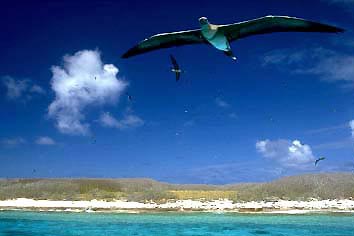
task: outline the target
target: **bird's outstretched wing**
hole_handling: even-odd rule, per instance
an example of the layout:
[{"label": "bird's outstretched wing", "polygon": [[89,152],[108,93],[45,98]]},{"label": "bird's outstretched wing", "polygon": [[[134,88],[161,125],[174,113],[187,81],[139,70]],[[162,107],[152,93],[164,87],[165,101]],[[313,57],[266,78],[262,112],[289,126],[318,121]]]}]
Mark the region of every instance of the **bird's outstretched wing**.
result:
[{"label": "bird's outstretched wing", "polygon": [[325,157],[321,157],[315,160],[315,167],[318,163],[318,162],[322,161],[326,159]]},{"label": "bird's outstretched wing", "polygon": [[177,72],[175,73],[176,75],[176,81],[179,81],[181,72]]},{"label": "bird's outstretched wing", "polygon": [[316,167],[319,161],[318,159],[316,160],[315,161],[315,165]]},{"label": "bird's outstretched wing", "polygon": [[170,59],[174,69],[179,69],[179,66],[174,56],[170,54]]},{"label": "bird's outstretched wing", "polygon": [[257,19],[226,25],[220,25],[218,30],[222,30],[229,40],[231,41],[250,36],[260,34],[264,34],[278,32],[321,32],[334,33],[343,32],[344,30],[337,27],[315,22],[293,17],[283,16],[266,16]]},{"label": "bird's outstretched wing", "polygon": [[191,44],[203,43],[207,41],[201,36],[201,30],[187,30],[189,31],[184,31],[168,33],[158,34],[144,40],[132,48],[122,55],[122,58],[128,58],[137,55],[145,53],[151,51],[159,49]]}]

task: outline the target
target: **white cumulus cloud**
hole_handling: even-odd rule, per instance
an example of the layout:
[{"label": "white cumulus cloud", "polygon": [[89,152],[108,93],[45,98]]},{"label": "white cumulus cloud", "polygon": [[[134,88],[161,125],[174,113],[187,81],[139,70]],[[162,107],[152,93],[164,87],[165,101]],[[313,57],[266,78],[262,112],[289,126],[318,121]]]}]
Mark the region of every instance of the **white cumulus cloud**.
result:
[{"label": "white cumulus cloud", "polygon": [[256,148],[258,152],[262,154],[266,158],[272,160],[278,163],[283,167],[296,168],[302,168],[313,162],[315,158],[309,145],[303,144],[298,140],[292,140],[294,141],[279,139],[281,140],[273,140],[275,141],[268,140],[264,140],[256,142]]},{"label": "white cumulus cloud", "polygon": [[120,129],[124,129],[129,128],[141,126],[144,124],[144,121],[139,117],[133,114],[124,114],[123,118],[120,120],[117,119],[107,112],[104,112],[100,117],[100,122],[102,126],[107,127]]},{"label": "white cumulus cloud", "polygon": [[41,145],[55,145],[56,143],[52,138],[45,136],[41,136],[43,137],[38,137],[35,142],[36,144]]},{"label": "white cumulus cloud", "polygon": [[83,50],[71,55],[64,56],[64,62],[62,66],[52,66],[52,73],[51,86],[55,94],[55,100],[50,104],[48,113],[50,117],[56,120],[56,126],[60,132],[67,134],[78,135],[88,135],[90,132],[90,125],[85,118],[85,113],[89,107],[115,103],[126,87],[127,83],[117,77],[118,68],[111,64],[103,64],[100,54],[97,50]]}]

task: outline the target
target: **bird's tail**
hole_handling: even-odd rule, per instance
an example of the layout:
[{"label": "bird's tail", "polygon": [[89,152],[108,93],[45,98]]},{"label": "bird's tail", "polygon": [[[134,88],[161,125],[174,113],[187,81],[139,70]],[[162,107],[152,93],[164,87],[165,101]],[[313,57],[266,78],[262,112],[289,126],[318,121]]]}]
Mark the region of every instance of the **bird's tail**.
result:
[{"label": "bird's tail", "polygon": [[235,57],[232,51],[233,50],[227,50],[229,51],[224,51],[224,54],[231,58],[232,59],[236,61],[237,60],[236,55]]}]

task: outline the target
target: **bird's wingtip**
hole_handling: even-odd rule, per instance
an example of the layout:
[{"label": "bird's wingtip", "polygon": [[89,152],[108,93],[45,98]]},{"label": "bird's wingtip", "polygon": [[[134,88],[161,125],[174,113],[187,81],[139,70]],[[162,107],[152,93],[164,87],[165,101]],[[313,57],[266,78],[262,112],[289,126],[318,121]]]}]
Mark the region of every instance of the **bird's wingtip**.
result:
[{"label": "bird's wingtip", "polygon": [[128,50],[130,51],[128,51],[122,55],[121,56],[122,59],[126,59],[134,56],[138,54],[139,53],[137,53],[134,51]]},{"label": "bird's wingtip", "polygon": [[126,59],[131,57],[134,56],[138,55],[139,53],[140,48],[137,46],[135,46],[131,48],[122,55],[121,58]]},{"label": "bird's wingtip", "polygon": [[320,30],[321,28],[321,31],[331,33],[341,33],[345,32],[345,29],[331,25],[325,24],[318,23],[320,24],[317,24]]},{"label": "bird's wingtip", "polygon": [[342,28],[336,27],[337,31],[336,33],[344,33],[346,30]]},{"label": "bird's wingtip", "polygon": [[126,59],[132,56],[131,54],[131,50],[128,50],[128,51],[121,55],[122,60],[123,59]]}]

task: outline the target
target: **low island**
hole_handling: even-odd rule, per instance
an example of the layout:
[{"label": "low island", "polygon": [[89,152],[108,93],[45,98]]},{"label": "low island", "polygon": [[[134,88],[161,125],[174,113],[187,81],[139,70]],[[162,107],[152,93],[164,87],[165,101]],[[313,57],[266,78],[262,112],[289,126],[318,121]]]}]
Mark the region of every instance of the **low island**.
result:
[{"label": "low island", "polygon": [[174,212],[178,211],[189,212],[210,212],[221,213],[226,212],[249,213],[276,213],[299,214],[319,212],[354,212],[354,175],[350,173],[330,173],[326,174],[314,174],[286,177],[267,183],[248,183],[224,185],[187,185],[163,183],[149,179],[0,179],[0,210],[62,211],[75,212],[127,212],[131,213],[152,212]]}]

